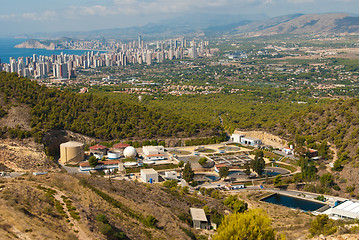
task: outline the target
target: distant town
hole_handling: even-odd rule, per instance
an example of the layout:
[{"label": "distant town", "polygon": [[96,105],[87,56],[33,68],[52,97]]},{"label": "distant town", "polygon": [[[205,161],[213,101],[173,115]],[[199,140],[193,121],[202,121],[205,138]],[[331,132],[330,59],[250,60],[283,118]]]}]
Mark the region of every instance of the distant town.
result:
[{"label": "distant town", "polygon": [[179,40],[175,39],[171,39],[166,41],[156,41],[155,43],[145,44],[140,35],[138,41],[123,43],[100,44],[96,41],[83,42],[79,43],[73,41],[61,43],[69,49],[76,50],[83,49],[90,50],[84,55],[69,55],[65,54],[48,56],[38,56],[35,54],[31,57],[22,57],[18,59],[10,58],[10,64],[2,63],[0,58],[0,71],[15,72],[21,76],[39,79],[49,78],[56,79],[72,79],[76,77],[76,69],[85,69],[103,67],[126,66],[129,64],[145,64],[150,65],[155,62],[160,63],[167,59],[169,60],[186,58],[195,59],[202,57],[209,57],[219,49],[208,49],[209,41],[204,41],[196,42],[195,40],[189,41],[183,39]]}]

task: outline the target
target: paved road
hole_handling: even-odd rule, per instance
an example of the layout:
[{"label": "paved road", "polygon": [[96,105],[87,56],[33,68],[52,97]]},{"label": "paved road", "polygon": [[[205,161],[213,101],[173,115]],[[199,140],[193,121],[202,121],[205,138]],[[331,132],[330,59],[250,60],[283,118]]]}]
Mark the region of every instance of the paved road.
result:
[{"label": "paved road", "polygon": [[77,173],[90,175],[90,172],[88,171],[79,171],[81,170],[77,167],[69,167],[62,165],[61,166],[70,174],[77,174]]}]

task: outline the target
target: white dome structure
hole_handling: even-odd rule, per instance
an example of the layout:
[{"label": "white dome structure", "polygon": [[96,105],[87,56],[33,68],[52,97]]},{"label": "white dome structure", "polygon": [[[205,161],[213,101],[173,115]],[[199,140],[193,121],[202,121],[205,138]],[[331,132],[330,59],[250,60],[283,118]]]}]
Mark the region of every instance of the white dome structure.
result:
[{"label": "white dome structure", "polygon": [[126,158],[135,158],[137,156],[137,152],[135,148],[131,146],[129,146],[125,148],[123,154],[125,157]]}]

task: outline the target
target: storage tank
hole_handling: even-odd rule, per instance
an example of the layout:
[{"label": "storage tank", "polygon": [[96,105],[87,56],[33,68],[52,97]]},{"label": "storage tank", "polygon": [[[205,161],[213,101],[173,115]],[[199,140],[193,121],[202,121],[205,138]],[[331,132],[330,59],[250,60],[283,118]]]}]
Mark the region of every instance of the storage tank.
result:
[{"label": "storage tank", "polygon": [[96,152],[98,153],[93,153],[93,157],[94,156],[99,160],[101,160],[104,156],[102,152]]},{"label": "storage tank", "polygon": [[108,152],[108,157],[107,155],[108,159],[118,159],[119,157],[119,153],[117,152]]},{"label": "storage tank", "polygon": [[59,162],[62,164],[73,163],[77,163],[84,160],[84,144],[79,142],[69,141],[71,142],[62,143],[60,146],[60,157]]},{"label": "storage tank", "polygon": [[137,152],[135,148],[131,146],[127,147],[126,147],[123,153],[126,159],[127,158],[135,158],[137,156]]}]

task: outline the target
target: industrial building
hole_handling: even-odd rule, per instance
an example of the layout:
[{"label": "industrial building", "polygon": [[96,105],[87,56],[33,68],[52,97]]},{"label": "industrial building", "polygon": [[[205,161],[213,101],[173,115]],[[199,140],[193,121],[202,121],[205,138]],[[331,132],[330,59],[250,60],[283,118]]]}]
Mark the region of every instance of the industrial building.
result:
[{"label": "industrial building", "polygon": [[322,214],[327,214],[330,218],[335,219],[358,219],[359,217],[359,202],[355,202],[350,200],[349,200],[342,202],[343,203],[337,205],[332,208],[327,209],[326,211],[322,212]]},{"label": "industrial building", "polygon": [[146,161],[154,161],[165,160],[165,158],[164,154],[153,154],[149,155],[146,155],[145,158]]},{"label": "industrial building", "polygon": [[170,172],[165,172],[165,178],[170,180],[173,179],[177,179],[177,172],[175,171],[168,171]]},{"label": "industrial building", "polygon": [[143,153],[143,154],[147,156],[147,155],[162,154],[164,153],[164,147],[162,146],[144,146],[142,147]]},{"label": "industrial building", "polygon": [[231,141],[236,143],[240,143],[246,145],[254,146],[258,146],[262,145],[262,141],[259,139],[257,139],[249,137],[245,137],[245,135],[233,133],[230,138]]},{"label": "industrial building", "polygon": [[107,161],[99,161],[97,166],[95,167],[91,167],[89,163],[90,162],[82,162],[79,164],[81,172],[82,171],[98,170],[109,169],[118,169],[120,161],[118,160],[111,160]]},{"label": "industrial building", "polygon": [[124,149],[130,146],[129,144],[122,143],[118,143],[114,145],[113,146],[113,152],[121,152],[119,153],[123,154]]},{"label": "industrial building", "polygon": [[142,150],[146,161],[154,161],[163,160],[165,159],[164,152],[164,147],[162,146],[143,146]]},{"label": "industrial building", "polygon": [[159,179],[157,171],[156,171],[152,168],[150,169],[141,169],[141,179],[146,183],[156,183],[160,181],[157,179]]},{"label": "industrial building", "polygon": [[209,223],[208,222],[207,218],[203,209],[195,208],[190,208],[190,211],[193,223],[193,227],[197,229],[210,229],[211,227]]},{"label": "industrial building", "polygon": [[230,140],[233,142],[237,143],[241,143],[241,138],[245,136],[241,134],[237,134],[233,133],[231,136]]},{"label": "industrial building", "polygon": [[293,150],[294,149],[288,148],[284,148],[282,149],[285,154],[288,155],[292,155],[294,153]]},{"label": "industrial building", "polygon": [[118,159],[120,157],[120,153],[118,152],[108,152],[107,158],[111,160]]},{"label": "industrial building", "polygon": [[95,146],[90,146],[89,148],[91,153],[103,153],[101,154],[106,155],[108,150],[109,149],[105,146],[101,145],[93,145]]},{"label": "industrial building", "polygon": [[84,144],[82,143],[71,141],[69,142],[60,144],[60,156],[59,163],[63,164],[72,163],[76,163],[80,162],[84,160]]},{"label": "industrial building", "polygon": [[252,138],[248,137],[241,137],[241,144],[253,146],[260,146],[262,143],[263,142],[259,139]]}]

